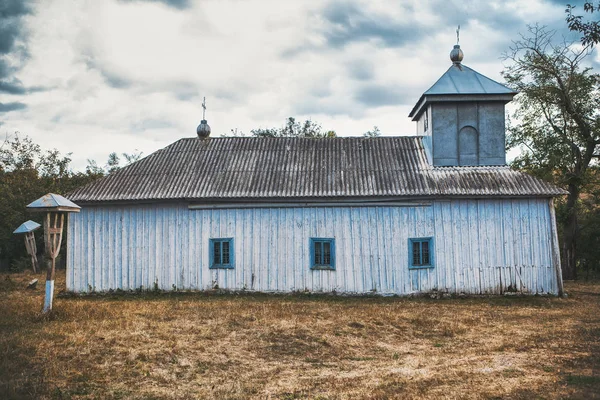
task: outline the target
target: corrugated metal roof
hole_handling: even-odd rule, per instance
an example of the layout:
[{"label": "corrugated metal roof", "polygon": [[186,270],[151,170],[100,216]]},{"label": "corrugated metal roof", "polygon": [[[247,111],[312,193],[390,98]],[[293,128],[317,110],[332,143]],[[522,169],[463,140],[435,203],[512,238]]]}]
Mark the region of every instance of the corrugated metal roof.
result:
[{"label": "corrugated metal roof", "polygon": [[182,139],[110,175],[72,192],[68,197],[77,202],[127,201],[179,199],[232,200],[239,199],[315,198],[467,196],[551,196],[563,194],[562,190],[546,182],[506,167],[456,167],[434,168],[428,164],[420,137],[381,137],[377,138],[337,138],[323,139],[301,138],[210,138],[202,141],[196,138]]},{"label": "corrugated metal roof", "polygon": [[438,80],[433,86],[424,93],[424,95],[440,95],[463,94],[516,94],[513,90],[487,77],[460,63],[454,63]]}]

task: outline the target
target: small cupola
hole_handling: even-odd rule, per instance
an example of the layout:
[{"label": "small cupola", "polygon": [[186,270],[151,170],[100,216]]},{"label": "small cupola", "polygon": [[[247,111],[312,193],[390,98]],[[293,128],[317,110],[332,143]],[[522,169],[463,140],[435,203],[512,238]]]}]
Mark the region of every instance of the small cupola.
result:
[{"label": "small cupola", "polygon": [[505,104],[511,101],[516,92],[462,64],[464,54],[457,42],[450,54],[451,66],[432,87],[425,91],[408,116],[417,122],[417,135],[423,136],[423,143],[430,163],[435,166],[506,165],[505,142]]},{"label": "small cupola", "polygon": [[208,138],[211,132],[211,129],[207,122],[205,118],[206,106],[206,101],[205,97],[204,97],[202,105],[203,111],[203,118],[197,128],[197,134],[200,139],[203,139]]}]

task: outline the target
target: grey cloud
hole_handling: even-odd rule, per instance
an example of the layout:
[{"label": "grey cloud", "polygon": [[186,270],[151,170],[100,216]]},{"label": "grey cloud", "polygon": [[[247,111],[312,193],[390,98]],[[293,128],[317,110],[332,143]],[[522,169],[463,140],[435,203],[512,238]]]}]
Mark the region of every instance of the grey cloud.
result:
[{"label": "grey cloud", "polygon": [[[26,94],[28,91],[18,79],[14,77],[14,74],[19,71],[28,56],[26,45],[27,33],[24,28],[23,23],[23,17],[33,12],[31,7],[32,1],[26,0],[0,0],[0,92],[11,94]],[[12,111],[27,108],[26,104],[18,102],[0,104],[0,113]],[[13,60],[10,64],[7,60],[7,56]]]},{"label": "grey cloud", "polygon": [[24,109],[28,106],[26,104],[19,102],[12,102],[10,103],[0,103],[0,113],[3,113]]},{"label": "grey cloud", "polygon": [[15,42],[23,33],[21,17],[31,13],[30,1],[26,0],[0,0],[0,53],[5,54],[10,53],[13,49]]},{"label": "grey cloud", "polygon": [[291,115],[327,115],[331,116],[344,115],[352,115],[356,116],[345,106],[341,106],[338,102],[334,102],[323,104],[317,101],[306,100],[293,105],[292,104]]},{"label": "grey cloud", "polygon": [[0,80],[0,92],[11,94],[24,94],[28,91],[23,85],[21,81],[15,78],[11,80]]},{"label": "grey cloud", "polygon": [[99,71],[104,79],[104,80],[110,87],[118,89],[127,89],[134,85],[134,81],[116,73],[114,73],[105,69],[100,68]]},{"label": "grey cloud", "polygon": [[329,45],[336,47],[343,47],[352,42],[372,40],[370,39],[380,40],[386,47],[400,47],[408,42],[416,40],[421,37],[421,27],[413,21],[409,24],[403,24],[384,15],[367,14],[363,9],[352,3],[343,2],[336,2],[324,7],[323,16],[327,22],[326,26],[328,27],[324,35]]},{"label": "grey cloud", "polygon": [[325,40],[326,45],[307,43],[295,44],[283,50],[280,54],[282,58],[288,59],[293,58],[305,52],[317,49],[327,50],[329,48],[342,48],[355,42],[373,41],[385,47],[398,48],[412,42],[418,42],[425,33],[434,34],[440,27],[428,27],[417,20],[409,18],[413,11],[412,7],[408,5],[401,5],[407,18],[400,20],[392,18],[387,15],[378,13],[371,13],[353,2],[343,1],[334,1],[323,8],[320,15],[325,21],[324,28],[319,32]]},{"label": "grey cloud", "polygon": [[374,76],[374,68],[373,64],[365,60],[357,60],[352,62],[347,65],[347,69],[350,77],[356,80],[363,81],[372,79]]},{"label": "grey cloud", "polygon": [[95,56],[94,52],[92,48],[87,48],[83,53],[84,60],[86,65],[89,69],[98,71],[104,80],[107,85],[113,88],[120,89],[124,89],[132,87],[135,83],[135,81],[124,76],[112,70],[101,63]]},{"label": "grey cloud", "polygon": [[[325,6],[319,14],[325,23],[320,33],[325,41],[325,45],[306,43],[294,44],[281,53],[282,58],[292,58],[307,51],[316,50],[326,50],[330,48],[343,48],[349,44],[370,41],[389,48],[400,48],[408,44],[418,44],[425,36],[433,36],[442,30],[454,30],[454,23],[460,23],[466,32],[463,34],[468,34],[468,28],[475,22],[482,24],[501,32],[506,32],[506,41],[491,44],[486,54],[476,54],[477,59],[489,59],[489,56],[497,56],[510,45],[510,40],[526,28],[526,22],[509,8],[499,8],[488,2],[450,2],[446,0],[434,0],[421,6],[442,21],[448,21],[447,25],[442,24],[430,25],[413,17],[415,11],[409,6],[401,5],[405,19],[394,19],[385,14],[371,11],[355,2],[347,1],[336,1]],[[350,65],[347,70],[356,80],[367,79],[370,71],[361,69]],[[564,24],[564,15],[560,14],[551,22]],[[546,23],[551,21],[540,21]]]},{"label": "grey cloud", "polygon": [[408,104],[410,101],[410,96],[406,96],[406,94],[398,88],[378,84],[374,84],[358,90],[354,97],[357,101],[367,106],[377,107],[380,106],[395,105]]},{"label": "grey cloud", "polygon": [[47,88],[42,87],[38,86],[32,87],[28,87],[24,86],[20,80],[16,78],[0,80],[0,93],[14,94],[15,95],[25,94],[47,90]]},{"label": "grey cloud", "polygon": [[52,117],[50,119],[51,122],[57,124],[61,122],[64,116],[65,115],[61,113],[57,113]]},{"label": "grey cloud", "polygon": [[174,81],[166,82],[158,87],[154,89],[170,93],[176,98],[181,101],[189,101],[196,97],[196,96],[200,96],[200,90],[196,83],[184,81]]},{"label": "grey cloud", "polygon": [[330,87],[327,83],[323,82],[320,82],[322,83],[316,85],[310,89],[309,94],[314,97],[319,98],[326,98],[332,95],[332,91]]},{"label": "grey cloud", "polygon": [[566,10],[566,5],[569,4],[573,5],[582,10],[583,9],[583,5],[586,1],[590,1],[588,0],[547,0],[548,3],[556,5],[563,6]]},{"label": "grey cloud", "polygon": [[121,2],[126,3],[144,3],[142,2],[151,3],[161,3],[165,5],[176,9],[181,10],[187,9],[191,7],[191,0],[120,0]]},{"label": "grey cloud", "polygon": [[136,121],[131,124],[131,130],[137,132],[149,130],[154,129],[167,129],[176,127],[172,122],[164,120],[152,119],[145,119],[140,121]]},{"label": "grey cloud", "polygon": [[143,93],[151,93],[160,92],[169,93],[179,100],[183,101],[187,101],[199,95],[199,91],[198,87],[195,83],[187,81],[165,81],[157,83],[155,82],[145,82],[142,80],[130,77],[107,66],[102,60],[97,58],[93,49],[89,47],[84,52],[85,63],[89,69],[98,71],[107,85],[112,88],[119,89],[131,89]]},{"label": "grey cloud", "polygon": [[193,82],[181,81],[167,81],[159,83],[147,82],[137,79],[131,78],[104,66],[95,57],[91,56],[86,62],[88,68],[97,70],[100,74],[107,85],[115,89],[132,89],[144,93],[151,93],[160,92],[169,93],[179,100],[183,101],[187,101],[199,95],[199,90],[197,85]]},{"label": "grey cloud", "polygon": [[312,47],[308,45],[294,45],[294,46],[283,49],[280,53],[281,58],[286,59],[291,59],[310,49]]}]

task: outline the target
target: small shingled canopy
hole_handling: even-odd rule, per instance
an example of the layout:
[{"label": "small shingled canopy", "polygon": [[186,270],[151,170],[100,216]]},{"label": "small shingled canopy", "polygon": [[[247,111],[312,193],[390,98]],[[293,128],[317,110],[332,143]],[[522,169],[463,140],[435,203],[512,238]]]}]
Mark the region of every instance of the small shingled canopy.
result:
[{"label": "small shingled canopy", "polygon": [[45,211],[52,212],[79,212],[81,207],[60,195],[51,193],[49,193],[34,201],[26,206],[26,207],[32,211],[37,211],[41,212]]},{"label": "small shingled canopy", "polygon": [[14,234],[20,234],[32,232],[36,230],[41,227],[41,225],[31,220],[28,220],[19,226],[13,233]]},{"label": "small shingled canopy", "polygon": [[34,231],[41,227],[41,225],[33,221],[29,220],[19,226],[12,234],[25,234],[25,244],[27,252],[31,259],[32,265],[33,273],[37,273],[38,269],[37,250],[36,242],[35,240]]},{"label": "small shingled canopy", "polygon": [[51,266],[47,271],[45,300],[44,305],[44,312],[49,312],[52,308],[52,303],[54,291],[55,261],[59,253],[61,245],[65,214],[71,212],[80,212],[80,207],[74,203],[60,195],[49,193],[27,205],[27,209],[34,212],[46,212],[44,219],[44,233],[45,253],[51,258]]}]

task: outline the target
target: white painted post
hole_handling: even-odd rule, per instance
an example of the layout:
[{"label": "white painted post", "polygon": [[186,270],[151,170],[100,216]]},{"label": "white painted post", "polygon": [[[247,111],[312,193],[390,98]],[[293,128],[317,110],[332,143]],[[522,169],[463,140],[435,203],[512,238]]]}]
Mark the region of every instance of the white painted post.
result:
[{"label": "white painted post", "polygon": [[54,290],[54,280],[47,280],[46,283],[45,298],[44,307],[43,309],[44,313],[48,312],[52,309],[52,305]]},{"label": "white painted post", "polygon": [[51,212],[47,212],[46,217],[44,220],[44,230],[46,251],[49,255],[51,259],[51,266],[47,272],[45,299],[43,312],[46,313],[52,310],[52,303],[54,292],[55,270],[55,259],[59,253],[62,240],[62,234],[64,222],[64,213],[54,213],[54,220],[52,221]]}]

